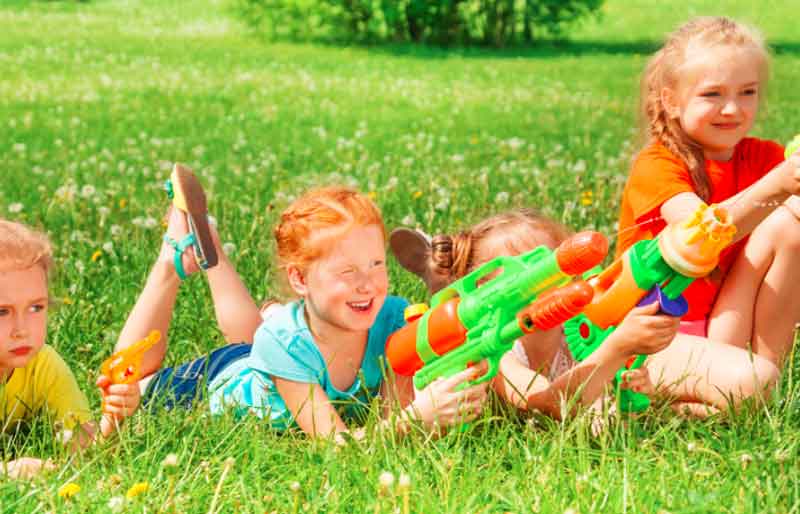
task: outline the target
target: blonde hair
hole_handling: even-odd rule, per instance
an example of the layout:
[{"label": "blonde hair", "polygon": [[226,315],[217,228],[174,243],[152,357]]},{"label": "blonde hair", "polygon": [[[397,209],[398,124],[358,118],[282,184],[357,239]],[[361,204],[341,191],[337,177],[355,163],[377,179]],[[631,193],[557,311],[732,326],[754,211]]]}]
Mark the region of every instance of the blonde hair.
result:
[{"label": "blonde hair", "polygon": [[338,229],[336,235],[355,226],[379,225],[385,240],[385,229],[380,211],[376,205],[366,196],[354,190],[344,187],[332,186],[312,190],[304,194],[282,212],[279,223],[274,230],[279,268],[285,269],[290,265],[305,269],[325,252],[333,238],[330,229]]},{"label": "blonde hair", "polygon": [[550,240],[544,243],[554,248],[570,235],[570,231],[564,226],[532,209],[523,208],[495,215],[455,235],[438,235],[433,238],[431,255],[429,264],[432,272],[452,280],[460,278],[472,271],[484,262],[476,262],[476,257],[482,245],[491,237],[501,234],[506,237],[505,245],[510,254],[520,254],[529,251],[543,243],[541,237],[542,233]]},{"label": "blonde hair", "polygon": [[0,219],[0,266],[6,270],[22,270],[38,265],[44,270],[46,276],[49,276],[53,261],[52,249],[49,239],[44,233],[34,230],[23,224],[3,219]]},{"label": "blonde hair", "polygon": [[647,144],[656,139],[686,164],[698,195],[708,202],[713,192],[705,167],[705,159],[702,147],[685,133],[678,120],[671,118],[661,100],[661,91],[665,88],[677,89],[681,68],[687,61],[689,52],[699,46],[708,49],[723,46],[732,46],[754,50],[759,60],[761,80],[765,87],[768,76],[769,53],[760,33],[755,29],[724,17],[699,17],[689,21],[670,34],[662,48],[651,57],[641,78],[640,113],[643,139]]}]

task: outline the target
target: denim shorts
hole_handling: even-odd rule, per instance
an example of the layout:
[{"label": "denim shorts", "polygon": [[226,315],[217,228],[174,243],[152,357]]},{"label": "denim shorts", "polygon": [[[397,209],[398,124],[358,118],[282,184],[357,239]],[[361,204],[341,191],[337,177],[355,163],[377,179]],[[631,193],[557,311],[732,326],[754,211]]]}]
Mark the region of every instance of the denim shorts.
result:
[{"label": "denim shorts", "polygon": [[141,401],[142,406],[159,405],[169,409],[177,406],[187,408],[191,408],[196,400],[201,400],[206,397],[207,387],[221,371],[233,362],[249,356],[252,346],[248,343],[234,343],[219,348],[206,355],[186,363],[173,367],[163,368],[156,372],[148,384]]}]

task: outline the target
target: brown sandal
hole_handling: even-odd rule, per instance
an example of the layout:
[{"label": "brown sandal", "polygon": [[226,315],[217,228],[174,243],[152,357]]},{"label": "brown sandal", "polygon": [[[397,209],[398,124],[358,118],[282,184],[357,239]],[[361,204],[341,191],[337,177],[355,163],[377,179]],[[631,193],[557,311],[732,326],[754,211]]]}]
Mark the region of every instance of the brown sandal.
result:
[{"label": "brown sandal", "polygon": [[[176,162],[170,177],[165,186],[174,206],[186,214],[189,227],[189,234],[185,240],[178,243],[182,252],[189,243],[193,246],[196,261],[200,268],[206,270],[217,265],[218,257],[211,233],[209,222],[206,196],[200,183],[190,168]],[[176,265],[176,270],[180,276],[183,268]],[[178,249],[176,245],[176,262],[179,261]]]}]

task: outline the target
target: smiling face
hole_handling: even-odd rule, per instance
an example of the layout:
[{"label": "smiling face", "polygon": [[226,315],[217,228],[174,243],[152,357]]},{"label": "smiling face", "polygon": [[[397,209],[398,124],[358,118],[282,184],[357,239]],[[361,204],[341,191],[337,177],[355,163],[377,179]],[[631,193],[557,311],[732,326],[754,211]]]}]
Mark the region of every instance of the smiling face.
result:
[{"label": "smiling face", "polygon": [[386,298],[388,287],[388,279],[385,261],[384,235],[381,227],[374,225],[352,227],[344,233],[337,231],[330,236],[334,241],[323,255],[313,261],[305,271],[295,267],[288,268],[290,286],[305,300],[309,326],[314,334],[338,332],[366,333],[373,324]]},{"label": "smiling face", "polygon": [[666,88],[662,91],[662,100],[670,117],[678,120],[685,133],[703,148],[706,159],[726,161],[732,157],[734,148],[747,134],[753,125],[758,109],[763,64],[758,52],[729,45],[708,49],[699,48],[687,52],[689,58],[679,72],[680,77],[676,89]]},{"label": "smiling face", "polygon": [[14,369],[24,367],[43,346],[46,336],[48,300],[47,279],[44,269],[38,264],[22,270],[8,269],[0,264],[0,378],[7,378]]}]

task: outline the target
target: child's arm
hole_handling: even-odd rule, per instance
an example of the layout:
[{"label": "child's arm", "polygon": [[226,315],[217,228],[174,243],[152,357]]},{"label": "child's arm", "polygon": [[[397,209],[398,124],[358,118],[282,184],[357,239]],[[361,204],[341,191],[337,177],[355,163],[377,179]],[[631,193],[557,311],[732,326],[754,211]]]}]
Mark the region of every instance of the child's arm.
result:
[{"label": "child's arm", "polygon": [[51,471],[57,468],[55,464],[48,459],[47,461],[38,458],[23,457],[7,462],[0,462],[0,476],[4,476],[11,479],[30,479],[37,475],[43,471]]},{"label": "child's arm", "polygon": [[[481,373],[481,367],[472,367],[446,379],[436,381],[413,396],[413,386],[409,394],[410,377],[402,377],[396,382],[390,398],[399,400],[402,410],[397,423],[393,422],[391,410],[385,412],[388,416],[381,425],[381,429],[393,429],[404,435],[409,429],[408,421],[419,420],[428,429],[436,430],[440,427],[446,427],[458,423],[471,421],[479,414],[485,398],[487,385],[481,384],[456,391],[457,387],[463,382],[473,379]],[[298,426],[306,433],[314,437],[335,435],[337,442],[341,440],[337,434],[350,432],[332,405],[324,390],[320,385],[293,381],[272,376],[276,388]],[[351,434],[358,439],[364,436],[363,429]]]},{"label": "child's arm", "polygon": [[[520,407],[524,399],[524,408],[540,410],[557,419],[562,417],[562,401],[578,395],[578,403],[585,406],[591,405],[601,394],[617,372],[631,356],[639,354],[653,354],[663,349],[674,339],[679,322],[678,318],[656,314],[659,305],[654,303],[643,307],[637,307],[628,314],[618,327],[599,348],[583,361],[551,382],[522,365],[512,355],[507,355],[501,363],[500,371],[504,378],[495,380],[495,388],[501,396]],[[498,380],[507,381],[498,387]]]},{"label": "child's arm", "polygon": [[[787,203],[787,207],[794,212],[792,208],[797,202],[792,196],[800,194],[800,150],[798,150],[751,186],[721,203],[720,206],[727,209],[732,218],[732,223],[738,228],[734,241],[741,239],[751,233],[777,206]],[[661,207],[661,214],[667,223],[679,222],[688,218],[697,208],[702,201],[695,193],[681,193],[665,201]]]}]

